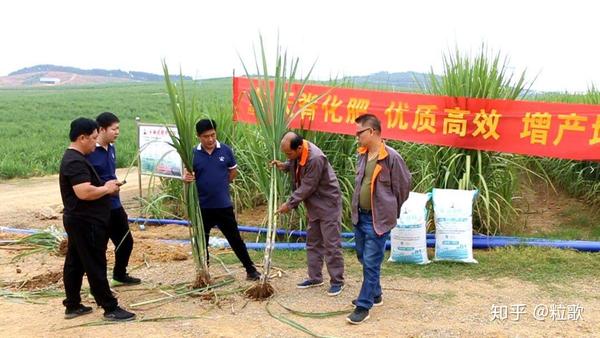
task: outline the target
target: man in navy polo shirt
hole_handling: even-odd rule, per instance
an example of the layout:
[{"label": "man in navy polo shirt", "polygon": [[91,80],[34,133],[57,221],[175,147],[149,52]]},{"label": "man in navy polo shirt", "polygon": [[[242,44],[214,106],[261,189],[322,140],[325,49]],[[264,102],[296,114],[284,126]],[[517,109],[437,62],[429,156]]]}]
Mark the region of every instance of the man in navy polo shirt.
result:
[{"label": "man in navy polo shirt", "polygon": [[206,244],[207,249],[210,231],[215,225],[219,228],[229,243],[234,252],[247,271],[247,280],[257,280],[261,277],[249,256],[246,246],[240,235],[234,212],[229,190],[229,185],[237,175],[236,169],[237,165],[233,152],[230,147],[217,141],[216,124],[215,120],[203,119],[196,124],[197,135],[200,143],[194,151],[193,164],[193,173],[185,172],[184,179],[187,183],[195,181],[199,197],[199,202],[204,225]]},{"label": "man in navy polo shirt", "polygon": [[[139,284],[142,280],[128,275],[126,271],[131,253],[133,248],[133,239],[129,230],[128,217],[122,205],[118,194],[110,197],[111,206],[110,219],[108,230],[108,236],[115,247],[115,263],[113,271],[113,279],[112,284],[116,286],[121,285],[128,285]],[[119,137],[119,126],[120,120],[113,113],[107,112],[103,112],[95,119],[99,126],[99,132],[96,146],[94,151],[86,157],[103,181],[116,180],[116,157],[115,148],[113,142]]]}]

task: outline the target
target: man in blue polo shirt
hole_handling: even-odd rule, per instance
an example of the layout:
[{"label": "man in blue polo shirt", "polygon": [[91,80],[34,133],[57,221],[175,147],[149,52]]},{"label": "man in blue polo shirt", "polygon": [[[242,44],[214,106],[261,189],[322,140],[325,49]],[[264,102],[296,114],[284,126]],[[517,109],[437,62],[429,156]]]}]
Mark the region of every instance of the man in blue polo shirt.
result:
[{"label": "man in blue polo shirt", "polygon": [[229,185],[237,175],[236,169],[237,165],[233,152],[230,147],[217,141],[216,124],[215,120],[203,119],[196,124],[197,135],[200,143],[194,151],[193,164],[193,173],[185,172],[184,179],[187,183],[195,181],[199,197],[199,202],[204,225],[207,249],[210,231],[214,226],[218,226],[238,258],[245,268],[247,275],[247,280],[258,280],[260,275],[249,256],[246,246],[240,235],[229,191]]},{"label": "man in blue polo shirt", "polygon": [[[126,271],[131,253],[133,248],[133,239],[129,230],[128,217],[120,201],[119,195],[110,196],[111,207],[110,218],[108,229],[108,236],[115,247],[115,263],[113,271],[113,279],[112,284],[116,286],[121,285],[131,285],[141,283],[140,279],[128,275]],[[113,142],[119,137],[119,128],[120,120],[113,113],[107,112],[103,112],[95,119],[99,126],[99,132],[95,151],[85,157],[91,163],[98,174],[103,181],[116,180],[116,157],[115,148]]]}]

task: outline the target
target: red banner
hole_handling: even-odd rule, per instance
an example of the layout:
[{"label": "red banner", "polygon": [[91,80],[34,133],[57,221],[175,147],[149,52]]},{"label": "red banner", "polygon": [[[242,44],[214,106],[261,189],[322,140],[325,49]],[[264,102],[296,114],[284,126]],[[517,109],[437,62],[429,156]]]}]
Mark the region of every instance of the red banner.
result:
[{"label": "red banner", "polygon": [[[351,135],[355,134],[356,129],[355,118],[367,112],[378,116],[382,123],[382,136],[387,139],[455,147],[569,159],[600,161],[600,105],[570,104],[439,96],[407,93],[386,92],[370,90],[339,88],[316,85],[306,85],[297,103],[305,110],[292,122],[292,127]],[[256,123],[254,111],[249,101],[250,79],[236,76],[233,81],[234,120],[250,123]],[[299,84],[293,84],[290,106],[296,98],[295,94],[302,88]]]}]

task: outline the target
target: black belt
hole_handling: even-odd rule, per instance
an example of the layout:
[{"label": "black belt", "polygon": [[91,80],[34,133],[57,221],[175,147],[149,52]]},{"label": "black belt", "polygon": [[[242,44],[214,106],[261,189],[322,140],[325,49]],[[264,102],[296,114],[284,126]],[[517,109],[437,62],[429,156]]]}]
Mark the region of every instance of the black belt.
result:
[{"label": "black belt", "polygon": [[365,209],[358,207],[359,214],[360,213],[371,214],[372,210],[370,209]]}]

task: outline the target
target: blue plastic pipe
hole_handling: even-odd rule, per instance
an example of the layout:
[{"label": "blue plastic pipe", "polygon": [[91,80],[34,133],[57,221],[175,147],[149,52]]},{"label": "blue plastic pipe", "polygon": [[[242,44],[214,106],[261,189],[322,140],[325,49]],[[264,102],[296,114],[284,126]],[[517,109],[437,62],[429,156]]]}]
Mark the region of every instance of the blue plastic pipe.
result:
[{"label": "blue plastic pipe", "polygon": [[[160,225],[173,224],[178,225],[189,226],[189,222],[184,220],[166,219],[140,218],[129,218],[129,223],[156,224]],[[307,237],[307,231],[293,230],[289,231],[284,229],[277,229],[276,231],[277,235],[291,236],[300,237]],[[265,228],[249,226],[242,225],[238,225],[238,229],[242,232],[257,233],[267,233],[267,229]],[[350,232],[342,233],[342,238],[354,238],[354,234]]]},{"label": "blue plastic pipe", "polygon": [[[540,238],[525,238],[505,236],[495,236],[473,235],[473,249],[485,249],[510,246],[530,246],[549,247],[563,249],[572,249],[580,251],[593,252],[600,252],[600,242],[596,241],[562,240],[551,240]],[[300,250],[305,249],[305,243],[275,243],[275,249]],[[22,229],[6,227],[0,227],[0,232],[16,233],[21,234],[32,234],[41,231],[38,229]],[[255,250],[260,250],[264,249],[265,243],[247,243],[247,248]],[[435,247],[435,238],[431,238],[428,234],[427,243],[428,247]],[[189,240],[161,240],[167,243],[189,243]],[[354,248],[355,242],[342,242],[343,248]],[[389,240],[386,244],[386,248],[389,249],[390,245]],[[249,228],[263,230],[263,228],[259,228],[247,227]],[[301,231],[293,231],[290,233],[301,233]],[[287,234],[286,230],[282,230]]]},{"label": "blue plastic pipe", "polygon": [[526,246],[549,247],[563,249],[572,249],[580,251],[593,252],[600,252],[600,242],[594,241],[566,240],[551,240],[536,238],[525,238],[502,236],[502,238],[497,238],[493,236],[486,238],[473,238],[473,249],[484,249],[511,246]]},{"label": "blue plastic pipe", "polygon": [[11,233],[20,234],[24,234],[29,235],[34,234],[40,232],[40,230],[36,229],[23,229],[6,227],[2,226],[1,228],[0,226],[0,232]]},{"label": "blue plastic pipe", "polygon": [[[274,244],[274,248],[278,250],[306,250],[306,243],[292,243],[278,242]],[[266,243],[257,242],[259,243],[251,242],[247,242],[246,245],[247,249],[252,250],[265,250]],[[166,239],[160,241],[169,244],[189,244],[191,240],[182,240]],[[342,242],[342,248],[355,248],[355,242]],[[391,244],[389,240],[386,243],[386,249],[389,249]],[[230,247],[228,243],[224,247],[229,248]]]},{"label": "blue plastic pipe", "polygon": [[[156,224],[161,225],[172,224],[188,226],[189,222],[184,220],[168,219],[140,218],[129,218],[129,223]],[[542,238],[523,238],[507,236],[489,236],[481,234],[474,234],[472,238],[490,239],[488,238],[500,239],[515,240],[515,239],[532,241],[547,240]],[[295,230],[288,231],[284,229],[277,229],[276,231],[278,235],[283,235],[299,237],[307,237],[307,231]],[[258,227],[242,225],[238,226],[239,231],[253,233],[266,233],[267,229],[262,227]],[[341,232],[341,237],[350,239],[354,238],[354,233],[350,232]],[[435,233],[427,233],[427,239],[435,239]]]},{"label": "blue plastic pipe", "polygon": [[[530,246],[549,247],[563,249],[571,249],[588,252],[600,252],[600,242],[588,241],[559,241],[538,239],[530,240],[525,240],[518,238],[506,239],[498,239],[492,237],[488,238],[473,238],[473,249],[486,249],[511,246]],[[303,250],[307,247],[305,243],[280,243],[275,243],[275,249],[292,250]],[[247,248],[253,250],[263,250],[265,247],[265,243],[246,243]],[[177,244],[189,244],[190,240],[162,240],[163,242]],[[355,248],[355,242],[342,242],[342,248]],[[427,239],[427,247],[435,247],[435,239]],[[390,241],[386,241],[386,249],[389,250],[391,246]],[[225,247],[229,247],[227,243]]]},{"label": "blue plastic pipe", "polygon": [[131,218],[131,217],[127,219],[131,223],[155,224],[162,225],[172,224],[188,226],[190,224],[189,222],[184,220],[168,219],[145,218]]},{"label": "blue plastic pipe", "polygon": [[[478,234],[473,234],[473,249],[486,249],[500,247],[522,245],[551,247],[565,249],[573,249],[581,251],[596,252],[600,252],[600,242],[588,241],[572,241],[550,240],[542,238],[526,238],[506,236],[490,236]],[[189,225],[189,222],[180,220],[158,219],[130,218],[130,222],[158,224],[172,224]],[[289,231],[282,229],[278,229],[276,234],[302,237],[306,237],[306,231],[295,230]],[[242,225],[238,227],[240,231],[244,232],[263,233],[267,232],[266,228],[254,227]],[[435,234],[427,233],[427,243],[429,247],[435,247]],[[341,233],[342,238],[354,238],[354,234],[350,232]],[[298,244],[296,243],[277,243],[280,244]],[[263,247],[256,250],[264,249],[264,244]],[[259,244],[257,243],[248,243],[251,244]]]}]

